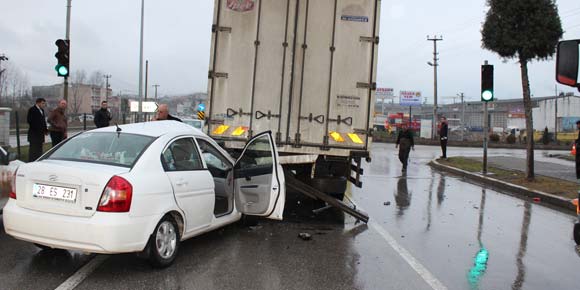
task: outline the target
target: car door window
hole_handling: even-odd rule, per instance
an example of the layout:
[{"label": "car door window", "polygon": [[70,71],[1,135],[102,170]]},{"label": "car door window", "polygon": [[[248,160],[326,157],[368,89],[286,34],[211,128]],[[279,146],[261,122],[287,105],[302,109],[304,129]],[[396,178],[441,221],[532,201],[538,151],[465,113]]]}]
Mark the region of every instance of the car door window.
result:
[{"label": "car door window", "polygon": [[162,160],[163,166],[166,171],[187,171],[203,169],[201,159],[194,143],[193,138],[183,138],[174,141],[168,146],[162,154]]},{"label": "car door window", "polygon": [[213,177],[219,177],[226,178],[227,174],[232,168],[232,166],[228,159],[221,154],[219,150],[207,141],[202,139],[197,139],[201,152],[202,157],[205,161],[208,168]]}]

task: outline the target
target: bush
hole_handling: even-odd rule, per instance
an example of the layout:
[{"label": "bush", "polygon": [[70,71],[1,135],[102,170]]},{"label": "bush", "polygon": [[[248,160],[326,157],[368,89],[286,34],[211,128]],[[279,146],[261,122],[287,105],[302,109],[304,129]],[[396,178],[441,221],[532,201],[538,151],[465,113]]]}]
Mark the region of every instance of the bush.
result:
[{"label": "bush", "polygon": [[491,142],[495,142],[496,143],[500,141],[500,136],[498,134],[494,133],[490,135],[490,140]]},{"label": "bush", "polygon": [[510,144],[514,144],[516,142],[516,138],[514,134],[510,134],[506,139],[507,143]]}]

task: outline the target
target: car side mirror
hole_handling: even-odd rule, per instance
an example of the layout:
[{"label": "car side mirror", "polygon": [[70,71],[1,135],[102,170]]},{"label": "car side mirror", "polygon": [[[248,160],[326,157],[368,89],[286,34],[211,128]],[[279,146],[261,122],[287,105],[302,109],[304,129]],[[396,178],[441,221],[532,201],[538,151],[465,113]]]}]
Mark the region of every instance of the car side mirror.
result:
[{"label": "car side mirror", "polygon": [[562,41],[558,43],[557,53],[556,72],[556,79],[558,83],[578,88],[580,92],[580,85],[578,81],[579,71],[579,55],[580,39],[576,40]]}]

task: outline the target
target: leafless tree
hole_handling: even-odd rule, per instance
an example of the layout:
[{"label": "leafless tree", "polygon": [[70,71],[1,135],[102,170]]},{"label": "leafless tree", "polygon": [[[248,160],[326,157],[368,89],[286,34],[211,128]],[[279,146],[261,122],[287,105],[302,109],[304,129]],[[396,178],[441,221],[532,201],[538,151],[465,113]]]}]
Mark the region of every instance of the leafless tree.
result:
[{"label": "leafless tree", "polygon": [[86,79],[86,71],[82,70],[77,70],[72,74],[71,79],[71,95],[69,100],[70,102],[70,109],[73,116],[78,114],[83,103],[83,96],[81,90],[82,86],[85,85]]},{"label": "leafless tree", "polygon": [[99,70],[92,72],[92,73],[89,79],[89,84],[94,85],[92,86],[103,87],[104,85],[104,74],[100,71]]}]

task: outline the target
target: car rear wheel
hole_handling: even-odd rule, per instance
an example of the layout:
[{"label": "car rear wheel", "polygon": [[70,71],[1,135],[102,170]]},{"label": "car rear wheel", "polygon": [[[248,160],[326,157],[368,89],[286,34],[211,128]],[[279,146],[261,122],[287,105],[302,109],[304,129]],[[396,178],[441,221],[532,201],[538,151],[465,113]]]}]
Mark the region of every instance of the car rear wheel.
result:
[{"label": "car rear wheel", "polygon": [[178,252],[180,241],[180,237],[177,224],[170,216],[166,216],[157,225],[149,241],[149,262],[155,267],[163,268],[172,264]]}]

